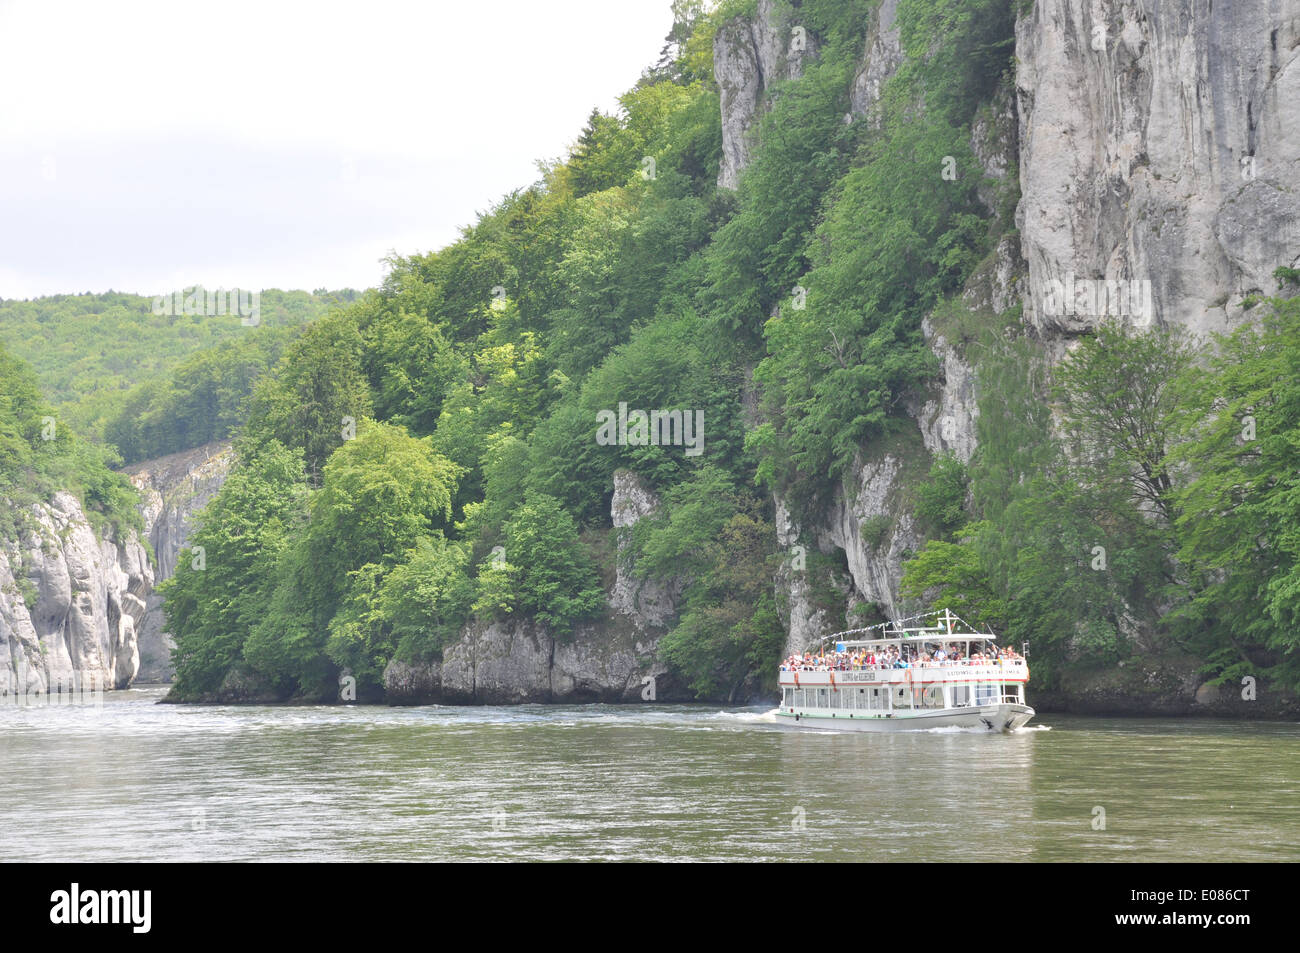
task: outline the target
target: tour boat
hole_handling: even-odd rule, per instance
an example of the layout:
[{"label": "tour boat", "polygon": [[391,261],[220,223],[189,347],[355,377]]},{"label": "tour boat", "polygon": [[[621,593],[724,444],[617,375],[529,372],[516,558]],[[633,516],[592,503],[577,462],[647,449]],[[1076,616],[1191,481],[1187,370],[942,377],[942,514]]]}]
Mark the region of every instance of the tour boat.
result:
[{"label": "tour boat", "polygon": [[[1009,649],[999,649],[995,635],[975,630],[946,610],[834,634],[824,639],[818,652],[787,658],[778,676],[783,699],[777,716],[792,725],[803,728],[865,731],[895,731],[949,727],[1010,731],[1025,725],[1036,713],[1024,701],[1029,672],[1025,657]],[[826,644],[834,641],[833,653],[826,653]]]}]

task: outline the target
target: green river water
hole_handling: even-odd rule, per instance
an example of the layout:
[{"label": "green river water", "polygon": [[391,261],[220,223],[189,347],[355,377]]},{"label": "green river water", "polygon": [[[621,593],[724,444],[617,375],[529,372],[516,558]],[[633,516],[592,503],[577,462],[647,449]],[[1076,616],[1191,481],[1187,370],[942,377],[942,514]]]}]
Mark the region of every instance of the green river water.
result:
[{"label": "green river water", "polygon": [[1010,736],[951,730],[889,734],[815,732],[786,728],[763,710],[693,706],[351,707],[230,707],[158,705],[163,689],[147,688],[106,695],[101,706],[0,706],[0,860],[95,860],[554,860],[558,859],[928,861],[1300,861],[1300,724],[1042,715]]}]

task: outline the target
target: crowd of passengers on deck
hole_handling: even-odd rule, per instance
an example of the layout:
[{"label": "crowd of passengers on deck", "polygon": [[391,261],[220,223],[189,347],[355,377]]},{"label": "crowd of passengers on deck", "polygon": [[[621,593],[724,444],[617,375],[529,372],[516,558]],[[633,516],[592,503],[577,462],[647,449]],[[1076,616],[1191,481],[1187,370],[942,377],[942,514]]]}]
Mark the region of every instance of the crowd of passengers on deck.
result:
[{"label": "crowd of passengers on deck", "polygon": [[879,651],[864,649],[815,655],[810,652],[801,655],[791,655],[781,666],[781,671],[851,671],[882,668],[905,669],[921,666],[940,666],[993,664],[1003,661],[1020,660],[1021,656],[1008,646],[995,650],[991,646],[988,651],[978,649],[965,656],[956,646],[945,646],[929,651],[906,648],[902,650],[895,646],[889,646]]}]

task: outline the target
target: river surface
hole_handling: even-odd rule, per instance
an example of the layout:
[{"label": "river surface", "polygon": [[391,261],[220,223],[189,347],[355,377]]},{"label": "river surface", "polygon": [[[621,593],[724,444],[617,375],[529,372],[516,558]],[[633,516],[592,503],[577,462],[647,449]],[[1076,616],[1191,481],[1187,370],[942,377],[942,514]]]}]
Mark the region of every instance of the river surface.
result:
[{"label": "river surface", "polygon": [[238,707],[157,705],[165,690],[146,688],[105,695],[101,706],[0,706],[0,860],[293,860],[297,861],[642,859],[646,860],[993,861],[1300,861],[1300,724],[1171,719],[1118,719],[1045,715],[1010,736],[945,729],[892,734],[814,732],[787,728],[763,710],[693,706],[351,707]]}]

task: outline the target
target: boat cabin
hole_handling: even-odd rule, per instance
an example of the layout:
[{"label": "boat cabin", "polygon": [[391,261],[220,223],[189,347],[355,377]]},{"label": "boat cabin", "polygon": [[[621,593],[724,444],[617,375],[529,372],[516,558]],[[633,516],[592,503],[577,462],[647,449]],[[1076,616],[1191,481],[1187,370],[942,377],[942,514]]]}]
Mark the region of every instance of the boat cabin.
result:
[{"label": "boat cabin", "polygon": [[[780,714],[814,718],[901,718],[996,705],[1024,705],[1028,666],[1022,655],[1007,647],[999,647],[993,634],[955,630],[956,617],[946,612],[936,625],[900,626],[896,623],[838,634],[830,645],[786,660],[778,676],[782,694]],[[857,633],[874,635],[863,639],[848,638]]]}]

